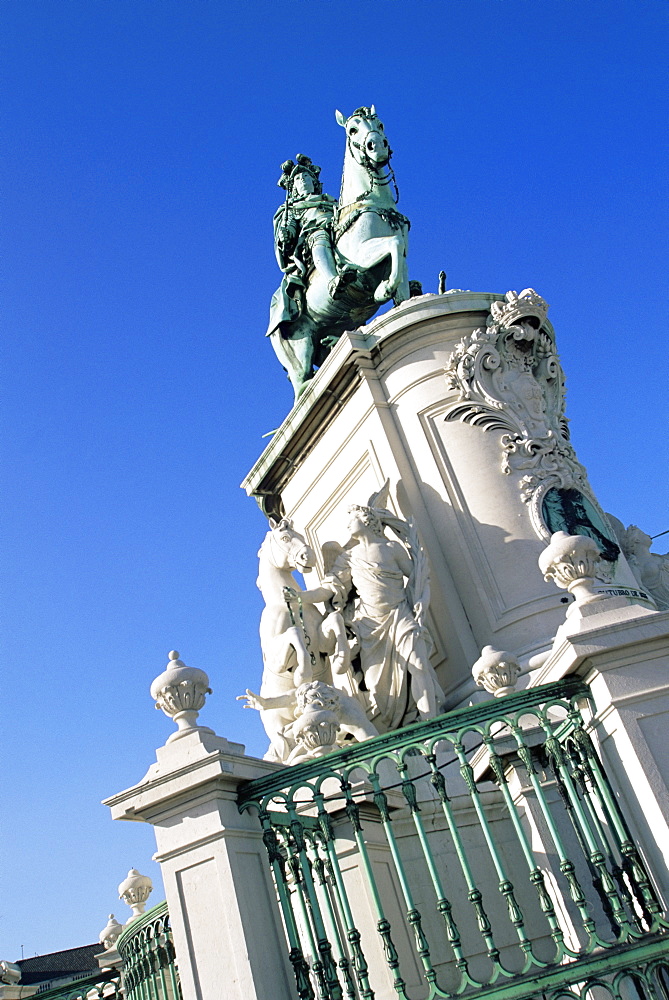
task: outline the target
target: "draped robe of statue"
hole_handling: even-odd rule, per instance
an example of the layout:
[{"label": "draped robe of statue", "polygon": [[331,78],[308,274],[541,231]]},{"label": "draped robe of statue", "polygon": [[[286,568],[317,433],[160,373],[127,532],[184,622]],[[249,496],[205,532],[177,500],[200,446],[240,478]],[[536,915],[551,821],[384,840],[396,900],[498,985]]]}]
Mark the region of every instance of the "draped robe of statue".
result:
[{"label": "draped robe of statue", "polygon": [[380,565],[365,558],[363,547],[355,545],[340,553],[322,584],[334,592],[334,605],[343,609],[349,600],[353,587],[357,593],[352,611],[348,608],[344,616],[359,641],[361,666],[370,704],[368,715],[380,732],[391,731],[415,720],[418,712],[423,719],[439,715],[444,696],[429,658],[427,645],[409,602],[404,575],[400,570]]}]

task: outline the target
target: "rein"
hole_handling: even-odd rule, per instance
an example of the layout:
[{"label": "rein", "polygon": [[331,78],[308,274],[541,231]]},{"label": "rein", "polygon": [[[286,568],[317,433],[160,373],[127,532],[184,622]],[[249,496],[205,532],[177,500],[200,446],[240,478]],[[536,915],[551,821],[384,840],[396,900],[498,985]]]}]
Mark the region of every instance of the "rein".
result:
[{"label": "rein", "polygon": [[[309,654],[312,666],[316,666],[316,658],[314,653],[311,649],[311,640],[307,632],[304,624],[303,605],[299,592],[297,592],[296,598],[298,605],[299,626],[303,634],[306,648]],[[291,599],[286,596],[285,601],[289,613],[291,624],[294,628],[297,625],[291,604]]]}]

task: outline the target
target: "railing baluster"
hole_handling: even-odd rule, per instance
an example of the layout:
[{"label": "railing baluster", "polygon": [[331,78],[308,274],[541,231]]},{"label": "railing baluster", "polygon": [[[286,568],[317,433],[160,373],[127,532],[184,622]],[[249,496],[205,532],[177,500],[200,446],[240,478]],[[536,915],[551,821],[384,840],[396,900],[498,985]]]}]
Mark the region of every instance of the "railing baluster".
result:
[{"label": "railing baluster", "polygon": [[168,992],[164,968],[160,966],[159,972],[160,984],[161,988],[160,995],[160,1000],[169,1000],[169,992]]},{"label": "railing baluster", "polygon": [[[161,903],[133,921],[117,940],[117,947],[123,962],[123,975],[126,1000],[179,1000],[180,994],[179,980],[174,957],[174,949],[166,903]],[[169,988],[166,980],[169,974]]]},{"label": "railing baluster", "polygon": [[272,826],[270,814],[264,805],[259,811],[259,816],[263,829],[263,841],[267,850],[276,890],[280,905],[289,946],[289,959],[292,964],[300,1000],[316,1000],[310,980],[308,966],[305,960],[293,911],[287,882],[286,861],[281,852],[277,835]]},{"label": "railing baluster", "polygon": [[575,873],[575,865],[568,856],[534,765],[530,749],[524,741],[522,730],[517,722],[509,725],[516,742],[519,756],[525,767],[543,816],[552,837],[560,862],[560,870],[567,881],[570,897],[578,909],[583,927],[588,937],[585,949],[588,953],[596,946],[608,947],[608,943],[599,937],[594,920],[588,911],[586,897]]},{"label": "railing baluster", "polygon": [[480,798],[479,789],[474,779],[473,770],[467,759],[464,745],[458,740],[452,745],[460,763],[460,772],[468,789],[494,866],[499,880],[499,891],[506,901],[509,918],[516,931],[520,948],[524,955],[523,974],[534,964],[540,967],[546,965],[533,955],[532,944],[526,934],[523,914],[516,899],[514,887],[506,872],[501,856],[497,850]]},{"label": "railing baluster", "polygon": [[399,958],[391,936],[391,926],[386,917],[363,836],[359,815],[359,809],[353,798],[351,785],[346,777],[341,777],[341,786],[344,793],[346,804],[346,812],[353,828],[362,866],[372,898],[373,905],[377,916],[377,929],[382,942],[385,958],[394,980],[394,987],[400,1000],[409,1000],[406,993],[406,985],[399,969]]},{"label": "railing baluster", "polygon": [[541,909],[546,917],[556,948],[556,953],[553,963],[559,963],[565,954],[576,958],[576,953],[565,944],[563,931],[558,921],[552,900],[546,888],[543,872],[537,863],[530,845],[515,803],[511,795],[504,770],[503,762],[496,752],[494,738],[488,733],[483,739],[488,750],[490,766],[502,794],[529,871],[529,880],[536,891]]},{"label": "railing baluster", "polygon": [[293,878],[292,898],[296,900],[301,918],[301,926],[308,940],[305,945],[310,951],[310,960],[309,967],[318,985],[320,1000],[328,1000],[327,993],[327,984],[325,979],[323,965],[320,959],[317,942],[305,895],[303,879],[298,857],[289,853],[288,865]]},{"label": "railing baluster", "polygon": [[617,890],[612,876],[607,867],[604,856],[597,842],[573,783],[572,777],[566,764],[564,752],[544,713],[541,713],[539,721],[546,735],[545,748],[556,772],[561,778],[571,802],[581,830],[586,842],[590,861],[599,874],[604,892],[608,898],[615,921],[619,928],[619,940],[637,936],[637,931],[632,927]]},{"label": "railing baluster", "polygon": [[171,996],[173,1000],[179,1000],[181,994],[177,980],[174,962],[170,962],[168,967],[170,975],[170,983],[172,992]]},{"label": "railing baluster", "polygon": [[314,796],[318,811],[318,821],[332,871],[334,875],[334,886],[336,890],[339,910],[342,915],[347,934],[347,938],[350,946],[360,994],[362,1000],[374,1000],[374,993],[369,984],[368,965],[360,944],[361,936],[354,922],[335,846],[331,819],[325,807],[324,797],[321,791],[317,791]]},{"label": "railing baluster", "polygon": [[[407,909],[407,919],[413,931],[416,950],[423,965],[425,978],[431,988],[430,995],[446,996],[436,986],[436,973],[431,961],[429,945],[423,930],[421,915],[415,905],[405,869],[399,853],[395,836],[391,824],[391,819],[387,802],[387,797],[381,787],[377,771],[373,771],[368,775],[374,794],[374,801],[380,814],[386,837]],[[403,790],[412,810],[417,807],[416,797],[403,786],[412,784],[405,779],[402,784]],[[403,768],[399,764],[398,771],[406,770],[406,764]]]},{"label": "railing baluster", "polygon": [[[459,993],[469,984],[478,988],[484,985],[470,975],[467,960],[462,949],[461,936],[458,926],[452,914],[452,905],[445,892],[426,833],[419,810],[412,810],[412,818],[435,892],[437,899],[437,909],[444,921],[447,938],[454,955],[456,967],[461,975],[461,982],[458,988]],[[426,754],[425,759],[433,766],[436,761],[436,754]]]},{"label": "railing baluster", "polygon": [[475,882],[454,815],[446,788],[446,780],[437,765],[435,754],[431,754],[428,758],[431,769],[431,782],[437,792],[468,890],[468,900],[474,909],[478,929],[485,943],[488,957],[493,966],[492,975],[488,981],[488,985],[492,985],[500,975],[509,976],[513,974],[501,964],[499,949],[495,943],[490,922],[483,906],[482,894]]},{"label": "railing baluster", "polygon": [[347,996],[353,1000],[356,1000],[356,992],[354,983],[351,975],[350,962],[341,936],[330,893],[331,889],[328,879],[328,859],[322,857],[319,849],[320,833],[311,833],[308,838],[308,842],[311,848],[311,862],[317,876],[316,890],[324,905],[324,911],[330,931],[329,939],[333,942],[338,956],[337,964],[341,971]]},{"label": "railing baluster", "polygon": [[151,972],[150,976],[150,980],[154,997],[154,1000],[161,1000],[159,992],[157,975],[158,971],[158,956],[156,947],[155,930],[155,926],[151,925],[146,928],[146,944],[149,964]]},{"label": "railing baluster", "polygon": [[343,1000],[343,994],[332,957],[331,945],[327,937],[324,924],[317,897],[309,859],[307,855],[303,826],[297,815],[294,800],[288,799],[287,806],[291,833],[297,852],[297,858],[302,878],[300,889],[304,888],[304,899],[310,915],[317,943],[318,962],[313,965],[315,971],[318,963],[321,967],[318,971],[319,980],[322,976],[323,993],[326,1000]]},{"label": "railing baluster", "polygon": [[624,868],[634,889],[640,894],[640,904],[650,925],[649,930],[653,931],[669,926],[662,916],[662,909],[644,865],[632,840],[617,802],[612,793],[591,739],[585,729],[583,717],[573,702],[568,717],[574,728],[573,735],[581,760],[587,767],[586,777],[591,779],[591,787],[599,802],[603,813],[608,819],[615,833]]}]

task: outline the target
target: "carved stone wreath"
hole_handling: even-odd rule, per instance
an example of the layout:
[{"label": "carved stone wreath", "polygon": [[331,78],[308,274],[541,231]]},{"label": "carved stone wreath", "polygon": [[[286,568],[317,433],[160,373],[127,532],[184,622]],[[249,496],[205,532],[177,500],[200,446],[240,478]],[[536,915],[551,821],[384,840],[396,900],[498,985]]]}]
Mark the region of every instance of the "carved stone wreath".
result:
[{"label": "carved stone wreath", "polygon": [[445,419],[449,421],[459,420],[489,430],[502,430],[502,472],[525,472],[519,483],[522,500],[530,506],[535,528],[541,537],[550,537],[540,512],[542,500],[549,488],[584,490],[591,495],[586,470],[578,461],[570,441],[565,408],[564,374],[559,362],[552,336],[544,328],[548,305],[532,288],[517,293],[509,290],[504,300],[493,302],[486,326],[475,330],[456,345],[445,372],[450,387],[458,390],[459,398],[448,406]]}]

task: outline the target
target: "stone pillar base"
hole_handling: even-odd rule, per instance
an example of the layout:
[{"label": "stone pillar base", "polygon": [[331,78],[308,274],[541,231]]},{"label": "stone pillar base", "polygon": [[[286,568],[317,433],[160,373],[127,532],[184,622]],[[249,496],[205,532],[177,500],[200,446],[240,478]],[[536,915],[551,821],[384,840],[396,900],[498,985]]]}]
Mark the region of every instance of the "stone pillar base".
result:
[{"label": "stone pillar base", "polygon": [[294,994],[294,979],[290,965],[259,823],[253,815],[239,813],[236,802],[239,784],[267,774],[281,766],[243,756],[244,747],[198,729],[157,750],[157,760],[140,783],[106,800],[114,818],[150,823],[155,828],[158,850],[155,856],[161,865],[184,1000],[257,1000],[287,1000]]}]

